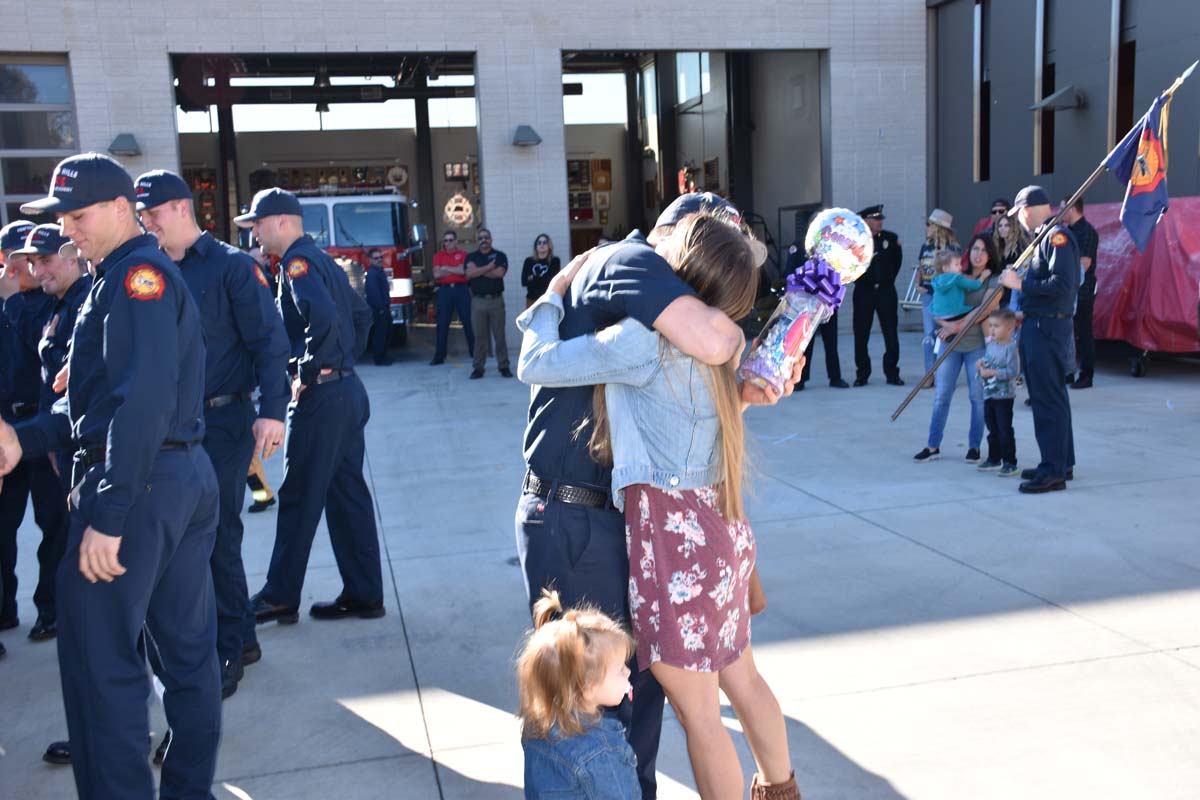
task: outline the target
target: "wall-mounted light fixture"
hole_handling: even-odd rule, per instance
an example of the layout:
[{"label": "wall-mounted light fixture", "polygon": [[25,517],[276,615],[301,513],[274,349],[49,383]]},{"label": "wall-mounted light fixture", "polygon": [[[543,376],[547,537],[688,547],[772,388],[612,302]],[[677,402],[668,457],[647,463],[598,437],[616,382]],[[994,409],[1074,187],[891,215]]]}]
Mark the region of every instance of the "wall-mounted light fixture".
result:
[{"label": "wall-mounted light fixture", "polygon": [[135,137],[132,133],[119,133],[112,142],[108,149],[109,153],[115,156],[132,157],[140,156],[142,153],[140,146]]},{"label": "wall-mounted light fixture", "polygon": [[513,145],[519,147],[529,147],[538,145],[542,142],[542,138],[531,126],[525,125],[519,125],[515,132],[513,140]]}]

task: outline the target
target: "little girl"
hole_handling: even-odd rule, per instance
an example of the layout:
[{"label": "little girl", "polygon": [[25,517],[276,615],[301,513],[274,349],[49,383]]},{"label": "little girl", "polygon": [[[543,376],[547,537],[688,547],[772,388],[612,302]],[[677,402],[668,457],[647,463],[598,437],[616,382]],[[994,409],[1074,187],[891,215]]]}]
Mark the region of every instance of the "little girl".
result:
[{"label": "little girl", "polygon": [[525,754],[525,796],[528,800],[567,796],[589,800],[641,800],[634,753],[627,741],[621,723],[602,714],[602,708],[617,706],[631,691],[626,663],[633,651],[633,640],[617,623],[599,611],[587,607],[562,611],[558,593],[544,589],[542,598],[533,606],[534,630],[528,638],[517,665],[522,741]]},{"label": "little girl", "polygon": [[973,307],[965,303],[965,291],[979,289],[982,285],[981,281],[968,278],[962,274],[963,266],[960,256],[950,251],[941,251],[935,259],[935,276],[932,281],[934,294],[930,310],[935,319],[949,321],[960,319],[972,311]]}]

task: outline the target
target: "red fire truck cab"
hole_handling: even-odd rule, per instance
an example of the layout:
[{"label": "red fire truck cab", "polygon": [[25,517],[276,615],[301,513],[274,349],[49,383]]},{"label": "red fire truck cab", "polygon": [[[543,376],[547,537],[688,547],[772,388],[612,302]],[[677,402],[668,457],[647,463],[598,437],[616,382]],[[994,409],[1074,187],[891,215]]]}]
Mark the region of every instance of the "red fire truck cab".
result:
[{"label": "red fire truck cab", "polygon": [[381,191],[374,193],[321,194],[299,197],[303,212],[303,230],[344,268],[356,290],[363,292],[363,276],[368,264],[367,252],[378,249],[382,255],[384,269],[389,279],[391,311],[395,339],[401,344],[405,344],[412,315],[413,284],[411,256],[420,249],[420,230],[414,229],[414,239],[408,240],[409,205],[406,196],[394,191]]}]

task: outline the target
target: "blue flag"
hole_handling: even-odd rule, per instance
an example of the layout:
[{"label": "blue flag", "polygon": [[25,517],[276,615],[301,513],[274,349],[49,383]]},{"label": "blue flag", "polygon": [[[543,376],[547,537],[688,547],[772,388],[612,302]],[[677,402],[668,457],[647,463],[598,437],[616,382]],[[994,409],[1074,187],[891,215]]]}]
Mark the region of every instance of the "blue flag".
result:
[{"label": "blue flag", "polygon": [[1104,166],[1127,186],[1119,217],[1133,240],[1139,252],[1144,251],[1161,216],[1168,209],[1166,133],[1167,113],[1171,99],[1171,94],[1163,94],[1156,99],[1149,110],[1107,157]]}]

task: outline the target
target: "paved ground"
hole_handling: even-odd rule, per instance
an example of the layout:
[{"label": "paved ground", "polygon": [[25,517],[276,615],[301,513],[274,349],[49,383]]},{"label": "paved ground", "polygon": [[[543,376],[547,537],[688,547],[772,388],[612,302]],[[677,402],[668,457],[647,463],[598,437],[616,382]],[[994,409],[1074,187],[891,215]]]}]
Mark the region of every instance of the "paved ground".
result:
[{"label": "paved ground", "polygon": [[[855,800],[1125,797],[1182,799],[1200,797],[1200,554],[1196,498],[1200,493],[1200,372],[1195,365],[1154,364],[1149,377],[1134,381],[1116,360],[1102,366],[1095,389],[1073,395],[1079,463],[1071,490],[1044,497],[1019,497],[1014,480],[979,474],[961,461],[966,445],[965,386],[950,417],[942,462],[916,466],[909,458],[924,444],[932,393],[924,392],[897,424],[887,418],[905,392],[876,380],[866,389],[834,391],[820,381],[776,409],[751,411],[749,430],[759,471],[752,515],[770,607],[754,628],[757,657],[784,706],[798,776],[806,798]],[[218,770],[217,797],[260,800],[312,798],[517,798],[522,775],[511,666],[527,616],[513,545],[513,511],[522,469],[519,447],[528,389],[495,376],[469,383],[462,359],[437,369],[424,365],[431,353],[420,338],[396,366],[362,368],[373,405],[368,450],[385,554],[388,616],[380,620],[260,628],[265,655],[225,706],[225,731]],[[28,643],[36,529],[21,529],[22,629],[2,634],[10,654],[0,664],[0,797],[73,798],[70,771],[41,764],[42,748],[65,732],[53,645]],[[681,729],[669,718],[659,763],[663,798],[693,797]],[[261,585],[274,534],[274,512],[247,517],[246,558],[253,591]],[[341,587],[323,531],[311,562],[304,600],[331,599]],[[1018,449],[1025,466],[1036,461],[1030,414],[1017,406]],[[918,340],[903,334],[904,376],[917,378]],[[162,732],[161,711],[153,709],[153,729]]]}]

